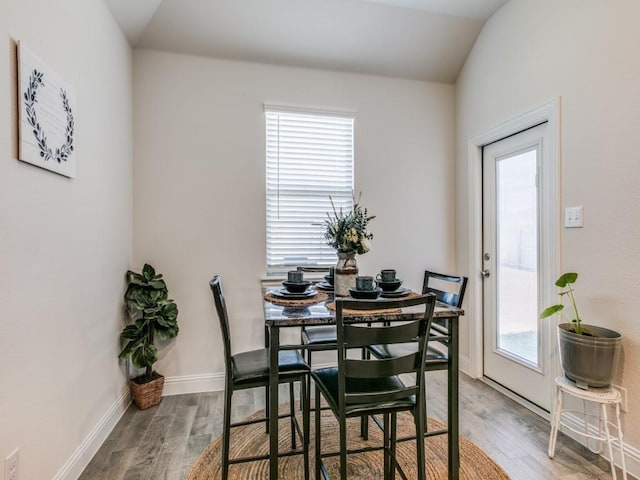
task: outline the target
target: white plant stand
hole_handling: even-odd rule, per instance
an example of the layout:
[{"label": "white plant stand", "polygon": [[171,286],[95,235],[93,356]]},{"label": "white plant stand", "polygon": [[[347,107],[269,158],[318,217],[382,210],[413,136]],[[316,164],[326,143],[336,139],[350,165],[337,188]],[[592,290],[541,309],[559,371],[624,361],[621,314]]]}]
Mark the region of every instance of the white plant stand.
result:
[{"label": "white plant stand", "polygon": [[[559,427],[561,426],[587,438],[587,447],[593,452],[598,454],[602,453],[602,442],[606,443],[611,464],[612,480],[617,480],[612,447],[612,440],[616,438],[620,454],[623,479],[627,480],[627,475],[623,443],[623,437],[620,420],[620,407],[622,399],[620,391],[612,387],[608,388],[590,388],[586,389],[578,388],[574,382],[562,375],[555,378],[556,390],[556,407],[552,419],[548,454],[549,458],[553,458],[555,454],[556,441]],[[582,415],[584,422],[584,430],[578,430],[564,421],[562,415],[566,413],[574,413]],[[563,399],[564,393],[582,400],[583,407],[582,411],[563,409]],[[598,435],[589,433],[588,425],[588,418],[598,418]],[[587,413],[587,401],[599,404],[599,412],[597,416]],[[615,407],[615,423],[608,420],[607,411],[608,404]],[[597,440],[598,450],[593,450],[589,443],[590,439]],[[617,437],[612,437],[609,429],[611,425],[617,432]]]}]

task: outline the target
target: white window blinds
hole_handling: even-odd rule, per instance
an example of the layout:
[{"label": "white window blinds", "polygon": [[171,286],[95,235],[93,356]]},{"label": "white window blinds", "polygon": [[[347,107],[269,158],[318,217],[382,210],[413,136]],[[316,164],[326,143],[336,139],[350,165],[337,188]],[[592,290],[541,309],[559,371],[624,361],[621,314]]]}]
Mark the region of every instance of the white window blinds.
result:
[{"label": "white window blinds", "polygon": [[330,196],[337,210],[341,208],[346,212],[351,209],[353,197],[353,116],[284,111],[265,107],[266,121],[266,211],[267,271],[272,272],[300,265],[312,266],[335,264],[336,252],[325,244],[323,222],[331,208]]}]

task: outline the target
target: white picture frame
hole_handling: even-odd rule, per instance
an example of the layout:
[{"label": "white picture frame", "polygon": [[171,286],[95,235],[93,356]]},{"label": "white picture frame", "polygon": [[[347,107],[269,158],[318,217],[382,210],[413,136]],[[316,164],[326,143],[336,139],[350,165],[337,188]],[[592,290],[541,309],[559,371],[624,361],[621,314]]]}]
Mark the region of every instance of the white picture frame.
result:
[{"label": "white picture frame", "polygon": [[18,42],[19,116],[19,159],[25,162],[70,178],[76,178],[75,130],[75,117],[76,108],[74,88],[64,80],[22,42]]}]

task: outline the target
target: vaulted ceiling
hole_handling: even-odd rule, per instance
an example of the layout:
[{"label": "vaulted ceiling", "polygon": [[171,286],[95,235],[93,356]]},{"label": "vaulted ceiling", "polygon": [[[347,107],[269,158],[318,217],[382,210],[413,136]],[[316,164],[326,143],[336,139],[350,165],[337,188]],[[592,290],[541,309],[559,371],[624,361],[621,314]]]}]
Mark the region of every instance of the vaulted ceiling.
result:
[{"label": "vaulted ceiling", "polygon": [[363,73],[448,83],[454,82],[486,20],[508,0],[135,0],[104,0],[133,47],[235,60]]}]

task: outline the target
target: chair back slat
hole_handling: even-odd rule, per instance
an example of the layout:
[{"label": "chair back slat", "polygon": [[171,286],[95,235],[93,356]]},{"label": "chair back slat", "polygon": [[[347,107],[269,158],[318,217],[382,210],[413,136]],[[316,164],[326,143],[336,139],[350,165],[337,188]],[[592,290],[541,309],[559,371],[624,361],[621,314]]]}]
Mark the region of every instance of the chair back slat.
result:
[{"label": "chair back slat", "polygon": [[383,391],[372,393],[352,393],[346,395],[345,402],[347,405],[358,404],[367,404],[390,402],[417,395],[418,391],[417,386],[409,386],[404,388],[387,391]]},{"label": "chair back slat", "polygon": [[[426,349],[436,298],[434,294],[428,294],[403,299],[381,300],[357,300],[335,299],[336,311],[338,368],[338,398],[340,410],[344,412],[347,405],[359,403],[385,403],[403,399],[415,395],[416,401],[423,402]],[[367,327],[345,324],[345,309],[357,311],[348,315],[361,319],[367,310],[396,309],[420,306],[420,316],[415,320],[400,324],[388,326],[377,324],[373,324]],[[347,358],[347,352],[352,349],[374,344],[393,344],[418,341],[418,351],[405,356],[381,360],[375,359],[355,359]],[[359,381],[365,382],[376,380],[389,387],[375,391],[356,391]],[[407,386],[400,381],[389,378],[403,373],[415,373],[415,384]],[[350,386],[348,394],[346,386],[348,382]]]},{"label": "chair back slat", "polygon": [[329,273],[331,267],[329,266],[297,266],[297,271],[307,272],[312,273],[322,273],[324,272]]},{"label": "chair back slat", "polygon": [[419,353],[412,353],[406,356],[377,360],[345,359],[345,377],[350,378],[374,378],[385,377],[407,373],[412,373],[416,371],[419,360]]},{"label": "chair back slat", "polygon": [[226,303],[222,288],[220,276],[216,274],[210,282],[210,286],[219,320],[222,336],[225,358],[225,365],[227,372],[227,378],[229,378],[231,366],[231,352],[230,331]]},{"label": "chair back slat", "polygon": [[[468,278],[463,276],[455,276],[429,271],[425,271],[422,293],[434,293],[438,301],[454,307],[461,308],[463,301]],[[451,290],[446,290],[435,285],[436,283],[445,286],[451,287]]]},{"label": "chair back slat", "polygon": [[[440,336],[448,337],[450,333],[448,328],[444,326],[436,324],[437,323],[432,323],[432,335],[436,334]],[[433,337],[430,339],[433,340]]]},{"label": "chair back slat", "polygon": [[374,344],[383,343],[404,343],[415,342],[421,334],[420,330],[421,322],[412,322],[406,324],[385,326],[376,328],[372,328],[360,325],[344,325],[344,337],[345,345],[349,348],[358,348]]}]

